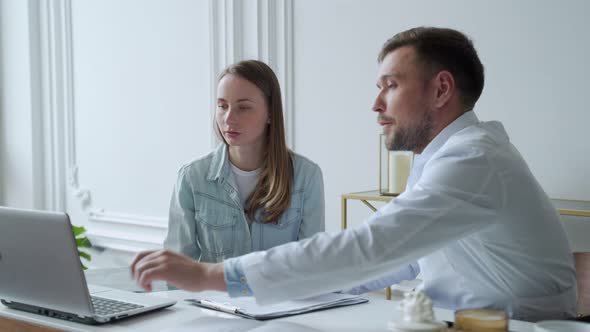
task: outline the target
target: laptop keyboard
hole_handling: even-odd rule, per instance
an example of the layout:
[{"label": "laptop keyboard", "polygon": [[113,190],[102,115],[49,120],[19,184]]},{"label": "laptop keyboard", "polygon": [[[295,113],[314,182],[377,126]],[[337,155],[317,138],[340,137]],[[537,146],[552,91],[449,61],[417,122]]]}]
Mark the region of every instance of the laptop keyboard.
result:
[{"label": "laptop keyboard", "polygon": [[94,309],[96,315],[101,316],[107,316],[144,307],[144,306],[126,302],[118,301],[110,299],[102,298],[94,296],[91,296],[92,301]]}]

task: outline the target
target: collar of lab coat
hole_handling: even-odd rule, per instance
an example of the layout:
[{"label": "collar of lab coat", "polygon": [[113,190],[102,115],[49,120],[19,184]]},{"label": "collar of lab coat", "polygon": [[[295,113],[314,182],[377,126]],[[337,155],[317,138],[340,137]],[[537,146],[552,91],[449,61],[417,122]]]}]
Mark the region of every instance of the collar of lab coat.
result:
[{"label": "collar of lab coat", "polygon": [[479,123],[479,120],[473,111],[467,111],[444,128],[425,148],[421,154],[415,155],[410,176],[407,183],[408,188],[412,187],[419,178],[422,172],[422,170],[427,161],[444,145],[448,139],[456,133],[465,128]]}]

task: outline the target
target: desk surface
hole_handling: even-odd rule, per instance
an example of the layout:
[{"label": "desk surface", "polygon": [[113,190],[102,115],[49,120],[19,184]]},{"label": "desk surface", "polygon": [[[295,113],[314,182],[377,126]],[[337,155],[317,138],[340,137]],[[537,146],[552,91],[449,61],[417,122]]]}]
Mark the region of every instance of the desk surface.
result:
[{"label": "desk surface", "polygon": [[[0,305],[0,316],[7,317],[45,326],[71,331],[187,331],[192,328],[209,326],[204,322],[219,321],[231,326],[242,323],[247,324],[245,319],[186,304],[181,300],[197,297],[196,293],[191,293],[183,291],[154,292],[153,294],[175,299],[180,302],[172,307],[143,315],[116,322],[98,326],[85,325],[18,311]],[[277,321],[285,321],[299,324],[303,327],[311,328],[321,331],[355,332],[359,331],[374,332],[388,332],[387,325],[388,320],[401,318],[401,312],[397,309],[400,302],[384,300],[381,294],[371,293],[364,296],[370,299],[369,303],[294,316],[266,322],[261,324],[267,324]],[[520,321],[510,321],[510,330],[520,332],[533,332],[533,324]],[[436,318],[442,320],[453,320],[453,314],[452,310],[435,309]]]}]

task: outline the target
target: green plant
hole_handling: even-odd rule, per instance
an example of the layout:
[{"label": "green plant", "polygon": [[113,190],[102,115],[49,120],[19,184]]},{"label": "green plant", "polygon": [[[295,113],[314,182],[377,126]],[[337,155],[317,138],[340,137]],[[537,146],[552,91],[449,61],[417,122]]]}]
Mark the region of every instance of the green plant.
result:
[{"label": "green plant", "polygon": [[[80,249],[85,248],[91,248],[92,244],[91,243],[86,236],[81,235],[87,231],[84,227],[80,227],[72,225],[72,229],[75,237],[77,246],[78,248],[79,256],[84,259],[88,261],[91,261],[91,255]],[[82,262],[82,266],[85,271],[87,268]]]}]

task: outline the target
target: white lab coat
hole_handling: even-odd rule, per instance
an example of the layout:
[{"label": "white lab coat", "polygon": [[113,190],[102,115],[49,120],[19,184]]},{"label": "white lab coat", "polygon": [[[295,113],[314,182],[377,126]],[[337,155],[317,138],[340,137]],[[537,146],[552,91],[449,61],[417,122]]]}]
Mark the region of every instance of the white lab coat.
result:
[{"label": "white lab coat", "polygon": [[259,303],[272,303],[295,298],[302,298],[348,288],[390,275],[394,271],[406,276],[408,266],[417,261],[423,278],[423,289],[437,306],[453,309],[487,307],[507,310],[515,319],[534,320],[574,316],[577,301],[573,257],[556,209],[535,179],[519,153],[510,142],[500,122],[479,122],[473,112],[467,112],[444,129],[415,160],[407,190],[375,213],[363,225],[334,234],[321,233],[309,239],[284,245],[238,258],[250,288]]}]

